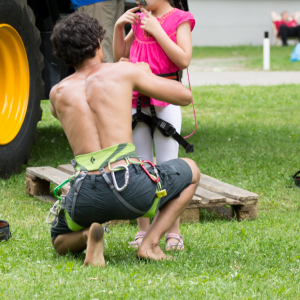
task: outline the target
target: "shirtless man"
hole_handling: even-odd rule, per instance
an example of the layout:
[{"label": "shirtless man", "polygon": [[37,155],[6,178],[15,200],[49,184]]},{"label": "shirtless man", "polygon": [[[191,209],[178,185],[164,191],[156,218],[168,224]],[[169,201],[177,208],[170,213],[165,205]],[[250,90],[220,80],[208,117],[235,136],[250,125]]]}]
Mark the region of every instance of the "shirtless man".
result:
[{"label": "shirtless man", "polygon": [[[66,208],[58,219],[58,224],[52,224],[51,235],[53,245],[58,254],[75,253],[87,249],[84,264],[105,267],[103,230],[102,223],[116,219],[135,219],[158,209],[155,219],[137,252],[137,258],[164,259],[165,255],[158,244],[161,238],[187,206],[192,198],[200,178],[200,171],[191,159],[176,159],[156,166],[162,189],[167,189],[167,196],[161,198],[160,203],[155,199],[157,184],[151,180],[139,163],[132,140],[131,118],[131,107],[132,91],[136,90],[156,99],[182,106],[190,104],[192,95],[181,83],[153,75],[147,63],[136,65],[126,62],[102,64],[103,55],[101,43],[105,32],[96,20],[84,14],[75,13],[57,23],[51,37],[55,55],[63,60],[67,65],[75,67],[76,72],[53,87],[50,94],[51,110],[53,116],[59,119],[74,153],[76,164],[75,169],[81,172],[74,180],[66,199]],[[129,182],[126,188],[120,192],[115,189],[124,185],[127,165],[128,164]],[[110,172],[117,165],[122,167],[116,172]],[[148,168],[149,172],[155,176],[155,168]]]}]

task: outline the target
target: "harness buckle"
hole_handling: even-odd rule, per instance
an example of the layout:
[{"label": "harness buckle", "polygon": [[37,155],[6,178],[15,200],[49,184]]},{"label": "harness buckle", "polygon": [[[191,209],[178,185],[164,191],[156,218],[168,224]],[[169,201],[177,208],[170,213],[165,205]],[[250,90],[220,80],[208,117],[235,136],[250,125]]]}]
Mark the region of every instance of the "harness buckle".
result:
[{"label": "harness buckle", "polygon": [[158,125],[164,132],[166,136],[172,136],[176,131],[176,130],[173,125],[162,120],[159,120]]},{"label": "harness buckle", "polygon": [[66,203],[66,195],[62,195],[61,198],[59,213],[59,216],[64,216],[64,212]]},{"label": "harness buckle", "polygon": [[167,193],[166,189],[161,190],[156,192],[156,197],[161,198],[167,195]]}]

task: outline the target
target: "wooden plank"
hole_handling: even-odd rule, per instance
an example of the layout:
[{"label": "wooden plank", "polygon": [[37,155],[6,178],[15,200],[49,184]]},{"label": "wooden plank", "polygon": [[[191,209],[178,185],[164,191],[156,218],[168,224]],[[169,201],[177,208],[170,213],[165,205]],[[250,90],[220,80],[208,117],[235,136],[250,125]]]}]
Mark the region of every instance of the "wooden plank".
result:
[{"label": "wooden plank", "polygon": [[245,202],[238,200],[227,198],[226,199],[226,204],[229,205],[245,205]]},{"label": "wooden plank", "polygon": [[35,176],[28,173],[26,173],[26,177],[31,179],[35,181],[39,179]]},{"label": "wooden plank", "polygon": [[243,201],[227,198],[226,199],[226,205],[245,205],[243,206],[248,205],[256,205],[258,201],[259,200],[253,200]]},{"label": "wooden plank", "polygon": [[211,203],[222,202],[226,201],[226,197],[223,196],[219,194],[215,193],[203,188],[203,187],[198,186],[196,190],[195,195],[201,197],[204,201],[208,201]]},{"label": "wooden plank", "polygon": [[187,208],[198,208],[215,207],[220,207],[226,205],[226,204],[225,200],[224,202],[215,203],[205,202],[202,201],[201,203],[190,203]]},{"label": "wooden plank", "polygon": [[197,196],[193,196],[192,200],[191,200],[190,204],[197,204],[202,202],[202,199],[201,198]]},{"label": "wooden plank", "polygon": [[[243,205],[239,206],[231,206],[231,209],[233,214],[235,213],[236,216],[238,221],[242,220],[251,219],[253,220],[257,218],[257,205]],[[234,213],[233,212],[234,210]]]},{"label": "wooden plank", "polygon": [[[29,174],[34,176],[38,178],[46,180],[46,181],[54,183],[58,185],[70,177],[70,175],[57,169],[50,167],[46,166],[48,167],[32,167],[26,168],[26,172]],[[69,183],[63,187],[62,192],[65,193],[70,187]]]},{"label": "wooden plank", "polygon": [[71,164],[68,164],[64,165],[59,165],[57,169],[71,175],[73,175],[74,169],[72,165]]},{"label": "wooden plank", "polygon": [[26,191],[29,195],[33,196],[34,195],[42,195],[49,194],[50,192],[50,184],[48,181],[44,180],[32,180],[31,178],[27,177],[26,178]]},{"label": "wooden plank", "polygon": [[199,186],[211,191],[232,199],[244,201],[249,200],[256,200],[258,199],[258,195],[254,193],[245,190],[226,183],[216,179],[204,174],[201,174],[201,176]]}]

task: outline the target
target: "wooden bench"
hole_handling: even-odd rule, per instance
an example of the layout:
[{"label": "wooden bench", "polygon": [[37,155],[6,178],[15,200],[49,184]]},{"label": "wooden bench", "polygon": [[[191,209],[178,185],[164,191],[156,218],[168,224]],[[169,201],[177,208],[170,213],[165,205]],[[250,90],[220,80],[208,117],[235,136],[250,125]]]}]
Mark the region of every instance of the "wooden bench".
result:
[{"label": "wooden bench", "polygon": [[[181,223],[199,222],[199,209],[204,208],[212,212],[223,215],[229,219],[236,218],[238,221],[246,219],[255,219],[257,216],[257,209],[258,195],[218,180],[207,175],[201,174],[201,179],[194,196],[186,210],[181,214]],[[36,196],[40,199],[55,201],[54,195],[50,195],[50,183],[59,184],[66,180],[69,176],[73,174],[73,167],[70,165],[60,165],[57,169],[50,167],[30,167],[26,169],[26,190],[29,195]],[[71,185],[67,184],[62,189],[62,193],[66,194]],[[112,221],[113,224],[119,222],[127,224],[130,221]]]}]

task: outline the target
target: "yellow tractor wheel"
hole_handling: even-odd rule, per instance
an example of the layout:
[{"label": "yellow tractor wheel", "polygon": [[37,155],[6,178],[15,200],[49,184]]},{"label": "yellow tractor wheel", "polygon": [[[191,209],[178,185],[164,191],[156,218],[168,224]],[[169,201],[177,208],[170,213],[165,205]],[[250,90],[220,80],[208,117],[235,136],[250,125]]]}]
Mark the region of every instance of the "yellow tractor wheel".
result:
[{"label": "yellow tractor wheel", "polygon": [[13,173],[17,173],[21,171],[22,164],[27,163],[30,156],[30,149],[36,138],[36,129],[37,123],[41,118],[40,98],[41,76],[41,71],[43,67],[43,57],[39,50],[41,41],[39,32],[35,26],[35,18],[32,11],[28,6],[26,0],[0,0],[0,177],[5,178],[9,177]]}]

